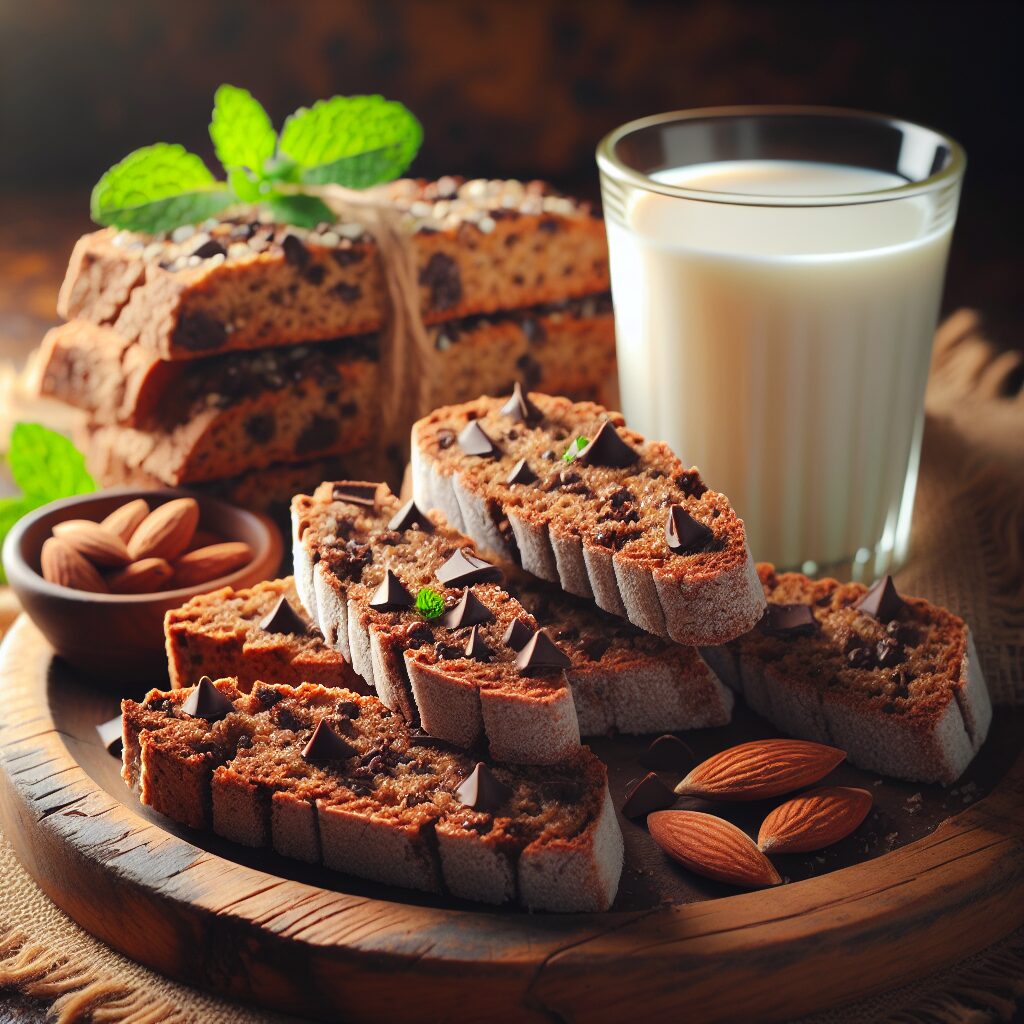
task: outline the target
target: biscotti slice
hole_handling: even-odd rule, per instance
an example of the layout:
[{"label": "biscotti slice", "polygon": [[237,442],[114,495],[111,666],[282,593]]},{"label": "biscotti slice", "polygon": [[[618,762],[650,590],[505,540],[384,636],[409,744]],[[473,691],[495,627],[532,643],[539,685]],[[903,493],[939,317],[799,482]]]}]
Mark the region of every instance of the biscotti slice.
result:
[{"label": "biscotti slice", "polygon": [[573,663],[565,672],[571,687],[582,736],[593,736],[616,732],[628,734],[660,733],[727,725],[730,720],[734,701],[731,691],[722,684],[694,648],[680,645],[644,632],[622,618],[604,612],[593,605],[510,567],[506,568],[507,587],[533,616],[547,627]]},{"label": "biscotti slice", "polygon": [[721,678],[743,694],[749,706],[790,735],[827,743],[847,751],[848,760],[861,768],[912,781],[950,783],[962,773],[984,741],[991,719],[991,704],[968,627],[961,618],[922,599],[900,597],[888,577],[869,590],[863,584],[811,579],[798,573],[776,574],[770,564],[757,567],[769,605],[760,626],[727,646],[702,651]]},{"label": "biscotti slice", "polygon": [[[221,352],[323,340],[380,330],[388,315],[387,289],[377,245],[360,223],[324,224],[314,230],[264,223],[253,214],[210,220],[199,228],[152,236],[105,229],[82,237],[75,247],[58,302],[60,315],[111,325],[119,334],[164,359],[189,359]],[[609,283],[607,249],[603,223],[583,204],[553,194],[541,183],[442,180],[434,183],[399,181],[362,195],[397,210],[414,252],[420,310],[426,323],[608,291]]]},{"label": "biscotti slice", "polygon": [[437,508],[483,548],[632,622],[645,630],[687,645],[722,643],[749,630],[759,619],[766,603],[747,546],[743,524],[724,496],[707,488],[696,469],[687,469],[667,446],[626,429],[622,416],[594,404],[517,390],[509,400],[482,397],[462,405],[443,407],[417,423],[412,431],[411,460],[414,498],[422,508]]},{"label": "biscotti slice", "polygon": [[[200,802],[210,811],[200,824],[246,846],[272,846],[280,853],[377,881],[494,903],[515,901],[532,910],[593,911],[607,909],[614,899],[623,859],[622,839],[608,793],[606,769],[582,747],[570,763],[543,769],[481,763],[415,731],[373,697],[306,684],[296,688],[258,682],[249,696],[240,694],[231,679],[203,684],[221,697],[192,717],[181,706],[196,691],[151,692],[142,704],[124,701],[125,779],[141,789],[144,801],[175,813],[185,805],[176,792],[179,774],[169,771],[151,779],[137,752],[153,745],[152,734],[185,765],[198,757],[216,761],[204,777],[206,793]],[[220,741],[228,733],[234,737],[233,752]]]},{"label": "biscotti slice", "polygon": [[[572,756],[579,746],[579,728],[571,692],[563,671],[572,661],[500,585],[501,572],[476,556],[472,543],[445,523],[441,515],[425,516],[413,506],[402,507],[386,485],[351,481],[325,482],[311,496],[297,495],[292,504],[294,566],[297,592],[329,643],[336,646],[387,706],[420,723],[430,734],[468,748],[486,739],[493,758],[516,763],[551,764]],[[433,601],[417,607],[421,591]]]},{"label": "biscotti slice", "polygon": [[[288,394],[290,403],[327,417],[350,396],[330,386],[343,383],[334,362],[353,350],[376,360],[377,338],[369,336],[213,357],[200,361],[167,362],[108,327],[75,319],[47,332],[35,372],[37,392],[89,411],[92,423],[167,430],[208,408],[224,409],[265,392]],[[584,397],[600,396],[613,376],[615,360],[614,326],[609,296],[599,295],[536,307],[452,320],[430,327],[427,332],[435,352],[430,370],[447,394],[468,400],[481,392],[495,394],[506,392],[515,380],[526,379],[535,388]],[[263,419],[254,429],[273,437],[277,423]],[[311,395],[302,381],[314,382]]]},{"label": "biscotti slice", "polygon": [[264,581],[251,588],[236,590],[229,587],[192,598],[183,606],[165,613],[164,627],[170,679],[173,689],[193,686],[201,676],[234,677],[242,690],[249,691],[257,679],[271,679],[290,686],[307,682],[368,692],[365,684],[336,650],[327,645],[298,598],[292,576],[280,580]]}]

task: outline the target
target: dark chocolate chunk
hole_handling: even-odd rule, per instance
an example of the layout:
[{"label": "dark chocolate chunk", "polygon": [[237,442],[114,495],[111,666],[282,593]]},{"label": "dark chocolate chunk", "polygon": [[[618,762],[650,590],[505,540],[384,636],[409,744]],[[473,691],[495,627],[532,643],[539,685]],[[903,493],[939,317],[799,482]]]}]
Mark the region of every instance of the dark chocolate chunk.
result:
[{"label": "dark chocolate chunk", "polygon": [[461,449],[468,455],[486,457],[496,457],[500,454],[498,449],[490,438],[476,420],[472,420],[458,433],[458,442]]},{"label": "dark chocolate chunk", "polygon": [[493,621],[493,614],[472,592],[468,586],[464,588],[462,596],[456,605],[446,611],[442,618],[442,624],[449,629],[457,629],[468,626],[473,626]]},{"label": "dark chocolate chunk", "polygon": [[905,660],[905,652],[901,644],[895,639],[887,637],[878,642],[875,648],[878,665],[883,668],[891,668]]},{"label": "dark chocolate chunk", "polygon": [[123,744],[123,729],[122,718],[120,715],[110,720],[97,725],[96,729],[102,743],[108,752],[113,756],[120,758]]},{"label": "dark chocolate chunk", "polygon": [[638,453],[623,440],[610,420],[605,420],[595,435],[572,461],[588,465],[596,465],[617,468],[621,468],[634,464],[639,458]]},{"label": "dark chocolate chunk", "polygon": [[442,450],[446,450],[452,446],[456,439],[455,433],[449,429],[443,428],[437,432],[437,441],[438,447]]},{"label": "dark chocolate chunk", "polygon": [[446,310],[455,306],[461,301],[463,293],[460,270],[455,260],[446,253],[435,252],[430,257],[426,265],[420,272],[418,278],[419,284],[427,286],[429,290],[429,301],[432,308],[438,310]]},{"label": "dark chocolate chunk", "polygon": [[650,813],[672,807],[676,801],[676,795],[656,774],[650,772],[642,778],[627,784],[625,800],[622,806],[623,816],[630,818],[645,817]]},{"label": "dark chocolate chunk", "polygon": [[524,458],[518,461],[509,474],[506,482],[509,484],[528,484],[536,482],[537,476],[528,464],[527,460]]},{"label": "dark chocolate chunk", "polygon": [[310,266],[305,271],[303,276],[306,281],[315,287],[321,286],[326,275],[326,269],[324,265],[318,263]]},{"label": "dark chocolate chunk", "polygon": [[680,771],[687,770],[696,764],[696,758],[689,746],[676,736],[669,734],[664,734],[653,740],[640,759],[640,763],[650,771]]},{"label": "dark chocolate chunk", "polygon": [[606,636],[590,638],[583,643],[582,648],[587,657],[594,661],[599,661],[610,647],[612,643],[612,639]]},{"label": "dark chocolate chunk", "polygon": [[379,484],[373,483],[350,482],[346,481],[334,485],[332,495],[334,500],[347,502],[366,507],[374,507],[376,494]]},{"label": "dark chocolate chunk", "polygon": [[465,549],[461,548],[455,551],[436,572],[437,579],[447,587],[470,586],[480,583],[496,583],[501,581],[503,577],[501,571],[495,566]]},{"label": "dark chocolate chunk", "polygon": [[818,627],[811,606],[804,604],[769,604],[762,622],[762,627],[765,632],[778,637],[788,637],[813,634]]},{"label": "dark chocolate chunk", "polygon": [[411,746],[425,747],[429,748],[447,750],[456,749],[455,745],[450,742],[430,735],[417,726],[409,729],[409,742]]},{"label": "dark chocolate chunk", "polygon": [[393,611],[414,606],[415,600],[392,570],[387,569],[385,576],[369,603],[372,608],[379,611]]},{"label": "dark chocolate chunk", "polygon": [[274,414],[270,412],[252,414],[244,421],[244,428],[246,435],[258,444],[266,444],[273,438],[276,432],[276,419]]},{"label": "dark chocolate chunk", "polygon": [[209,239],[193,251],[192,255],[203,260],[207,259],[220,255],[226,255],[226,248],[214,239]]},{"label": "dark chocolate chunk", "polygon": [[253,689],[253,694],[264,708],[269,709],[283,699],[283,694],[271,686],[261,682],[257,682]]},{"label": "dark chocolate chunk", "polygon": [[296,236],[289,233],[282,240],[281,245],[286,263],[301,269],[305,268],[309,261],[310,254],[304,243]]},{"label": "dark chocolate chunk", "polygon": [[302,750],[302,757],[307,761],[314,763],[322,763],[330,761],[347,759],[357,754],[358,750],[350,744],[325,720],[321,720],[317,725],[310,739]]},{"label": "dark chocolate chunk", "polygon": [[269,613],[260,620],[259,625],[266,632],[278,634],[303,635],[308,632],[308,625],[298,614],[283,594]]},{"label": "dark chocolate chunk", "polygon": [[337,419],[316,414],[299,434],[294,446],[295,455],[303,455],[330,447],[337,441],[340,433],[340,425]]},{"label": "dark chocolate chunk", "polygon": [[493,656],[493,652],[480,635],[478,626],[474,625],[471,630],[470,634],[465,647],[465,657],[481,662],[489,662]]},{"label": "dark chocolate chunk", "polygon": [[900,617],[904,612],[906,606],[896,589],[891,575],[887,575],[872,586],[856,605],[857,610],[882,622],[887,623]]},{"label": "dark chocolate chunk", "polygon": [[331,257],[338,266],[343,268],[362,261],[365,253],[361,250],[345,249],[339,249],[331,252]]},{"label": "dark chocolate chunk", "polygon": [[875,667],[875,658],[872,652],[869,648],[862,646],[858,646],[849,650],[846,655],[846,659],[850,667],[862,669]]},{"label": "dark chocolate chunk", "polygon": [[223,347],[227,340],[227,330],[223,323],[206,313],[200,311],[193,313],[180,315],[173,334],[174,345],[192,352],[215,350]]},{"label": "dark chocolate chunk", "polygon": [[522,650],[532,636],[532,630],[520,619],[514,619],[507,628],[503,636],[503,642],[508,646],[517,652]]},{"label": "dark chocolate chunk", "polygon": [[360,285],[347,282],[339,282],[329,289],[330,293],[344,303],[350,305],[357,301],[362,295],[362,290]]},{"label": "dark chocolate chunk", "polygon": [[669,509],[665,527],[666,540],[670,550],[678,554],[691,554],[706,550],[714,542],[714,535],[709,527],[695,519],[681,505],[672,505]]},{"label": "dark chocolate chunk", "polygon": [[208,676],[203,676],[185,701],[181,705],[182,714],[211,721],[219,720],[234,710],[232,702],[216,687]]},{"label": "dark chocolate chunk", "polygon": [[418,507],[413,500],[410,500],[392,517],[388,524],[388,530],[405,531],[415,527],[424,533],[434,533],[434,527],[431,521]]},{"label": "dark chocolate chunk", "polygon": [[570,659],[555,643],[543,629],[538,629],[519,651],[516,657],[517,668],[523,673],[551,669],[562,669],[570,667],[571,663]]},{"label": "dark chocolate chunk", "polygon": [[456,794],[461,803],[475,810],[493,814],[497,812],[502,805],[512,794],[512,790],[495,777],[490,768],[482,762],[477,762],[473,772],[456,790]]},{"label": "dark chocolate chunk", "polygon": [[521,384],[517,381],[514,385],[511,397],[502,407],[500,411],[506,417],[517,423],[525,423],[529,424],[539,422],[543,417],[539,408],[532,402],[522,388]]},{"label": "dark chocolate chunk", "polygon": [[360,704],[358,702],[345,699],[341,699],[336,703],[335,708],[336,713],[353,720],[359,718],[361,710]]}]

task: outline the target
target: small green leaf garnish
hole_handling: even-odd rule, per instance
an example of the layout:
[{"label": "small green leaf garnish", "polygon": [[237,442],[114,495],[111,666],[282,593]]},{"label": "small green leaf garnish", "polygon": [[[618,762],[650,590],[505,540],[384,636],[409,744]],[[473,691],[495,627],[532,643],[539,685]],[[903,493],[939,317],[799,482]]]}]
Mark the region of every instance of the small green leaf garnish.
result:
[{"label": "small green leaf garnish", "polygon": [[93,190],[90,213],[97,223],[127,230],[156,233],[204,220],[237,203],[258,204],[270,209],[275,217],[293,225],[309,227],[335,218],[315,193],[318,187],[331,183],[359,189],[391,180],[406,170],[422,144],[422,125],[403,104],[376,96],[334,97],[298,110],[287,119],[279,138],[264,108],[246,89],[224,84],[216,90],[210,134],[218,158],[226,170],[227,181],[218,181],[199,157],[179,145],[159,143],[136,150],[105,173]]},{"label": "small green leaf garnish", "polygon": [[589,439],[583,436],[579,436],[573,441],[561,457],[564,462],[572,462],[587,445],[589,443]]},{"label": "small green leaf garnish", "polygon": [[445,608],[444,598],[441,594],[429,587],[424,587],[418,591],[415,604],[417,612],[426,619],[433,620],[444,614]]},{"label": "small green leaf garnish", "polygon": [[[13,429],[6,458],[13,479],[22,491],[21,495],[0,500],[0,543],[18,519],[33,510],[56,499],[92,492],[96,489],[96,483],[86,469],[83,457],[66,437],[35,423],[18,422]],[[0,566],[0,583],[6,580]]]}]

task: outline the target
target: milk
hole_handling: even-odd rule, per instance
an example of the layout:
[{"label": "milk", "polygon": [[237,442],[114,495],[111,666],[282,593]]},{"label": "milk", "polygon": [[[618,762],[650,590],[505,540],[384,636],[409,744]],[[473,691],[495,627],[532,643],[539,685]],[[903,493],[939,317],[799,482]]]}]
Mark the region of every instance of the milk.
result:
[{"label": "milk", "polygon": [[[744,520],[753,557],[789,566],[876,562],[878,571],[905,544],[919,453],[924,390],[950,238],[952,217],[939,216],[929,195],[847,206],[773,206],[701,201],[637,190],[608,222],[622,408],[630,425],[650,437],[666,440],[685,463],[698,466],[709,485],[726,493]],[[821,196],[871,192],[906,183],[888,173],[826,164],[760,160],[707,164],[654,174],[652,179],[692,189],[765,196]]]}]

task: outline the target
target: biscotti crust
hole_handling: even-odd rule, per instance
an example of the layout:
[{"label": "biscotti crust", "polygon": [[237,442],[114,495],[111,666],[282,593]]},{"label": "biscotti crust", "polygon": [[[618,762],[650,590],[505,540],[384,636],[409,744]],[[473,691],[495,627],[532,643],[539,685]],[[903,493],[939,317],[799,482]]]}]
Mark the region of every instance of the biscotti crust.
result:
[{"label": "biscotti crust", "polygon": [[[623,615],[641,628],[684,644],[720,643],[746,632],[762,615],[765,600],[746,543],[743,526],[725,497],[706,488],[697,471],[686,468],[667,447],[626,429],[621,416],[596,405],[533,393],[528,396],[543,416],[535,423],[520,423],[502,412],[503,400],[486,398],[437,410],[414,425],[411,450],[413,492],[419,505],[440,509],[481,546],[615,614]],[[566,462],[560,457],[577,437],[593,438],[606,422],[636,454],[635,464],[619,468]],[[671,505],[681,506],[714,534],[708,550],[673,554],[666,541],[665,522]],[[491,458],[463,453],[457,439],[460,431],[474,421],[496,445]],[[508,481],[511,471],[525,457],[536,480],[523,484]]]}]

